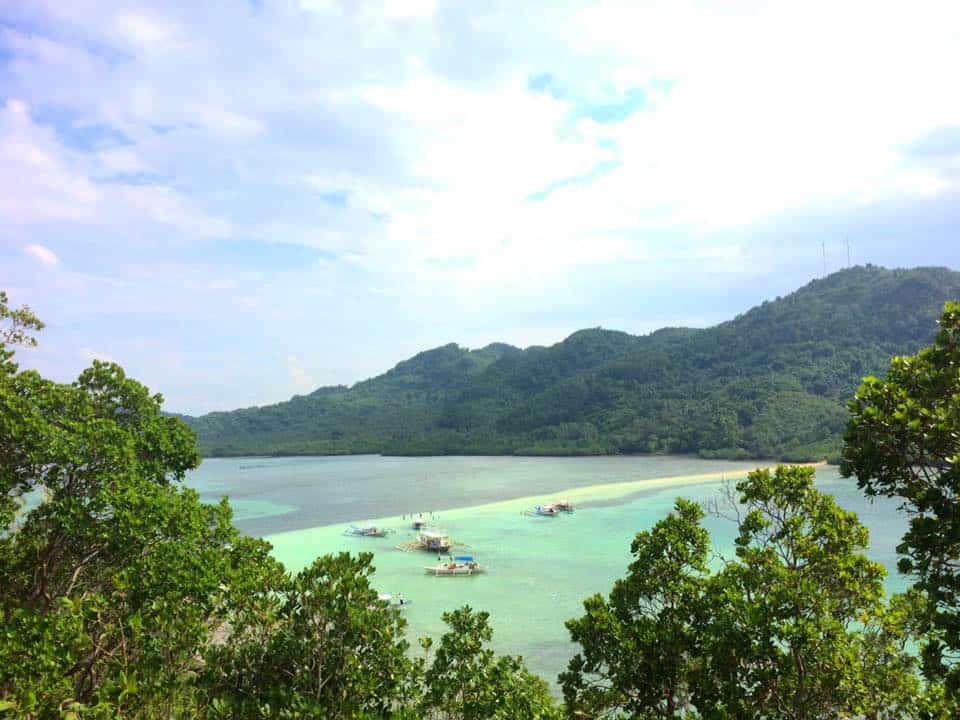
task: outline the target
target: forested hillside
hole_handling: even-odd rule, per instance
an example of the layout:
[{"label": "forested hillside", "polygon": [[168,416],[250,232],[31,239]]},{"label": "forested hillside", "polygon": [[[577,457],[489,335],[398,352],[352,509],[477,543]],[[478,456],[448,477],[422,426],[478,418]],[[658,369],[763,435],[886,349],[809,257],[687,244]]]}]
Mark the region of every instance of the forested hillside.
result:
[{"label": "forested hillside", "polygon": [[471,351],[452,344],[418,354],[384,374],[350,387],[330,387],[274,405],[184,418],[197,432],[204,455],[386,453],[397,454],[590,454],[649,452],[692,452],[719,457],[774,457],[790,460],[820,458],[835,453],[847,417],[845,403],[864,376],[883,372],[891,355],[913,353],[933,339],[944,301],[960,298],[960,274],[943,268],[892,270],[869,266],[848,269],[812,282],[788,296],[765,302],[732,320],[708,329],[666,328],[641,337],[599,328],[579,331],[554,346],[520,349],[499,343]]}]

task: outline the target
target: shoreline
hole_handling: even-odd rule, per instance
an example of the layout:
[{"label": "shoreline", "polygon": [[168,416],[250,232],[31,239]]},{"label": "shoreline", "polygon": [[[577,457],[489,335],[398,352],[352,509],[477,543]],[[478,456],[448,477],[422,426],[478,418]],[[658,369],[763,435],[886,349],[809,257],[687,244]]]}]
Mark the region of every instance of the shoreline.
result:
[{"label": "shoreline", "polygon": [[310,453],[292,453],[256,454],[219,454],[205,455],[201,453],[201,462],[208,460],[241,460],[245,459],[260,460],[298,458],[331,458],[370,457],[412,459],[437,458],[539,458],[556,460],[562,459],[603,458],[627,458],[686,457],[699,459],[735,462],[748,462],[755,461],[759,463],[807,465],[817,466],[834,464],[826,458],[797,462],[776,458],[705,457],[695,452],[683,453],[559,453],[555,454],[543,453],[455,453],[433,454],[402,454],[374,452]]}]

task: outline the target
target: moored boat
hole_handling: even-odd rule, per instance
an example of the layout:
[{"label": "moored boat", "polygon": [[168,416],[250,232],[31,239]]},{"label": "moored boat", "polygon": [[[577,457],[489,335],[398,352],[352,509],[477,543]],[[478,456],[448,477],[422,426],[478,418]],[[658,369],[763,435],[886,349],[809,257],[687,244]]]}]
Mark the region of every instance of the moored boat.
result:
[{"label": "moored boat", "polygon": [[526,511],[525,514],[532,516],[553,517],[557,517],[560,512],[554,504],[540,504],[542,505],[537,505],[530,511]]},{"label": "moored boat", "polygon": [[411,601],[403,597],[403,595],[399,593],[395,596],[388,593],[378,593],[378,600],[383,607],[394,607],[403,608],[410,605]]},{"label": "moored boat", "polygon": [[447,536],[441,533],[433,531],[423,531],[418,536],[416,541],[420,549],[429,552],[445,553],[449,551],[453,544],[452,540]]},{"label": "moored boat", "polygon": [[455,544],[451,538],[443,533],[435,530],[429,530],[425,529],[417,534],[413,539],[399,543],[396,548],[405,551],[424,551],[440,555],[447,554]]},{"label": "moored boat", "polygon": [[473,556],[457,556],[432,566],[425,566],[424,569],[427,574],[438,576],[467,575],[472,575],[482,573],[487,570],[474,560]]},{"label": "moored boat", "polygon": [[343,534],[348,536],[363,537],[375,537],[380,538],[385,537],[391,532],[384,528],[371,524],[360,526],[352,524]]}]

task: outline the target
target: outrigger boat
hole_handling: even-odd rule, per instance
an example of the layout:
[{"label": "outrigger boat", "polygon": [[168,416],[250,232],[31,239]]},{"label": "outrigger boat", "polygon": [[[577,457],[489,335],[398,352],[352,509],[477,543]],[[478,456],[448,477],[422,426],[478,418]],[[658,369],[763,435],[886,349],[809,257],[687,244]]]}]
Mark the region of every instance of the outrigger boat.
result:
[{"label": "outrigger boat", "polygon": [[449,551],[453,544],[452,540],[447,536],[441,533],[432,531],[424,531],[419,534],[417,538],[417,542],[422,550],[429,552],[433,552],[444,553]]},{"label": "outrigger boat", "polygon": [[442,533],[428,530],[424,530],[417,535],[415,539],[397,545],[397,548],[406,551],[424,551],[432,553],[443,554],[448,553],[454,544],[453,540]]},{"label": "outrigger boat", "polygon": [[541,505],[537,505],[530,511],[525,511],[525,514],[531,516],[556,517],[559,515],[560,510],[553,504],[545,504]]},{"label": "outrigger boat", "polygon": [[386,537],[391,531],[372,524],[363,526],[351,525],[343,534],[347,536],[366,537]]},{"label": "outrigger boat", "polygon": [[435,576],[470,575],[486,572],[485,568],[477,563],[472,556],[457,556],[432,566],[425,566],[425,572]]},{"label": "outrigger boat", "polygon": [[394,607],[403,608],[410,605],[411,601],[405,598],[399,592],[396,597],[387,593],[378,593],[378,600],[383,607]]}]

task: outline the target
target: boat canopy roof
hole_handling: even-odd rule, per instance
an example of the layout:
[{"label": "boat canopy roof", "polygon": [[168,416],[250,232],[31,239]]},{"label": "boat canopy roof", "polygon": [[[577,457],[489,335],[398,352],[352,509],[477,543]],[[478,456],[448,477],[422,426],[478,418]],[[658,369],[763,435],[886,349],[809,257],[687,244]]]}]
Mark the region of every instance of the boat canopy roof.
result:
[{"label": "boat canopy roof", "polygon": [[467,555],[463,555],[459,556],[455,556],[454,560],[464,562],[473,562],[474,560],[473,556]]}]

